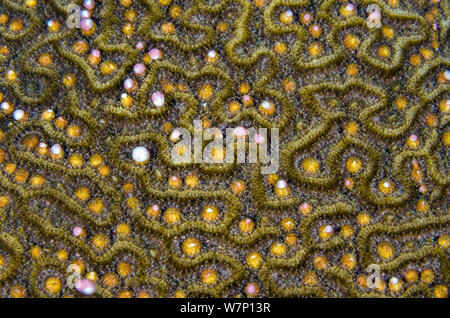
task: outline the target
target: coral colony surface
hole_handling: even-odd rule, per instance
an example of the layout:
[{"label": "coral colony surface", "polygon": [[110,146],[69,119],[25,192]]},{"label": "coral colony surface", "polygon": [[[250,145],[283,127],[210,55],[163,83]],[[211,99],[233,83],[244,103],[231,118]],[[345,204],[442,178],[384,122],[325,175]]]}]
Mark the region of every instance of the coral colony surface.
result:
[{"label": "coral colony surface", "polygon": [[[450,242],[449,183],[450,109],[449,2],[444,0],[106,0],[0,0],[0,297],[448,297],[450,274]],[[229,144],[244,151],[245,160],[237,161],[237,152],[228,153]],[[253,146],[259,147],[256,161],[248,157]],[[193,158],[196,151],[198,160],[175,160],[176,154]],[[269,162],[260,153],[266,145]],[[221,138],[232,142],[210,145]],[[186,142],[186,132],[195,142]],[[270,163],[274,169],[263,172]]]}]

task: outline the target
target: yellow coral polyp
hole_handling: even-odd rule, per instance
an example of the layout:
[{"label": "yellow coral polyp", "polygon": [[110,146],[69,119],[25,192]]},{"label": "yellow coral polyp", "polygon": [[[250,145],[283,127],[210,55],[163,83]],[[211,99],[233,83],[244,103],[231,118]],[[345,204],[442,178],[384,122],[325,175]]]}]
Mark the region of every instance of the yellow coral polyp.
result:
[{"label": "yellow coral polyp", "polygon": [[189,237],[185,239],[182,244],[182,249],[185,254],[189,256],[194,256],[200,253],[202,249],[202,244],[197,238],[193,237]]},{"label": "yellow coral polyp", "polygon": [[394,255],[394,249],[391,243],[386,242],[382,242],[378,244],[377,248],[377,252],[380,257],[384,259],[391,259]]},{"label": "yellow coral polyp", "polygon": [[248,254],[246,258],[246,262],[249,267],[256,269],[260,267],[262,263],[263,259],[260,253],[256,252],[252,252]]},{"label": "yellow coral polyp", "polygon": [[310,157],[308,157],[302,161],[302,168],[307,172],[313,174],[317,173],[319,171],[320,165],[319,161],[317,159]]},{"label": "yellow coral polyp", "polygon": [[46,280],[45,284],[45,288],[48,293],[52,295],[58,295],[61,291],[62,287],[62,283],[60,279],[56,277],[50,277]]},{"label": "yellow coral polyp", "polygon": [[279,242],[275,242],[277,243],[273,243],[270,248],[270,251],[273,256],[283,256],[285,253],[286,255],[287,250],[286,246],[283,243]]}]

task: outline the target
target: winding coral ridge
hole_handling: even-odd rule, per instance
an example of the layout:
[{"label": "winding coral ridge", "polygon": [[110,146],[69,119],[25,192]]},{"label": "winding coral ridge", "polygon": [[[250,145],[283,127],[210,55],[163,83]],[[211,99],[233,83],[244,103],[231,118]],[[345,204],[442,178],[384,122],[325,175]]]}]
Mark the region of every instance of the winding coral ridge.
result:
[{"label": "winding coral ridge", "polygon": [[[0,297],[376,297],[447,297],[450,279],[450,221],[449,198],[450,107],[449,2],[445,0],[297,0],[0,0]],[[280,166],[276,174],[260,174],[261,163],[173,163],[169,152],[178,139],[176,126],[195,132],[194,120],[200,120],[203,127],[254,127],[280,129]],[[368,27],[369,4],[379,6],[380,27]],[[368,281],[370,264],[379,264],[381,277],[373,287]],[[79,25],[70,25],[75,13],[82,16]],[[224,149],[216,149],[215,155],[220,157]]]}]

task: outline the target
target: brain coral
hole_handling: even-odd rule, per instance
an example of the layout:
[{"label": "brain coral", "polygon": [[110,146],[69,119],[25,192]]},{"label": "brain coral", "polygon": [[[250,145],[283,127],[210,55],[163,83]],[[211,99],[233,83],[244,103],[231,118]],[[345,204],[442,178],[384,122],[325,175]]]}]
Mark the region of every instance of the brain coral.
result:
[{"label": "brain coral", "polygon": [[[450,114],[449,1],[443,0],[88,0],[0,0],[0,297],[448,297],[450,236],[449,189]],[[221,146],[210,151],[215,162],[175,162],[170,154],[182,131],[203,133],[214,126],[221,137],[229,127],[244,138],[244,147],[250,146],[249,128],[279,129],[279,167],[274,173],[261,174],[262,162],[220,162],[226,151]],[[259,144],[270,144],[258,134]]]}]

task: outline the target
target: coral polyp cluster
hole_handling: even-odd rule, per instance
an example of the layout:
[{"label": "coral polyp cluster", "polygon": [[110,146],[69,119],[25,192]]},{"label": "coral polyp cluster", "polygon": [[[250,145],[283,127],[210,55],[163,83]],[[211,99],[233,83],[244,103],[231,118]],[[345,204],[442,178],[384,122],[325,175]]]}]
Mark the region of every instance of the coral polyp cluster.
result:
[{"label": "coral polyp cluster", "polygon": [[[449,130],[450,99],[449,4],[447,0],[80,0],[0,0],[0,297],[447,297],[450,279]],[[193,134],[199,121],[202,131],[216,126],[220,135],[229,127],[244,137],[244,147],[251,147],[247,128],[279,129],[279,167],[276,173],[261,174],[262,162],[174,162],[170,151],[186,152],[183,147],[176,148],[182,127]],[[215,148],[211,155],[217,160],[225,157],[225,148]],[[260,134],[257,143],[269,143]]]}]

